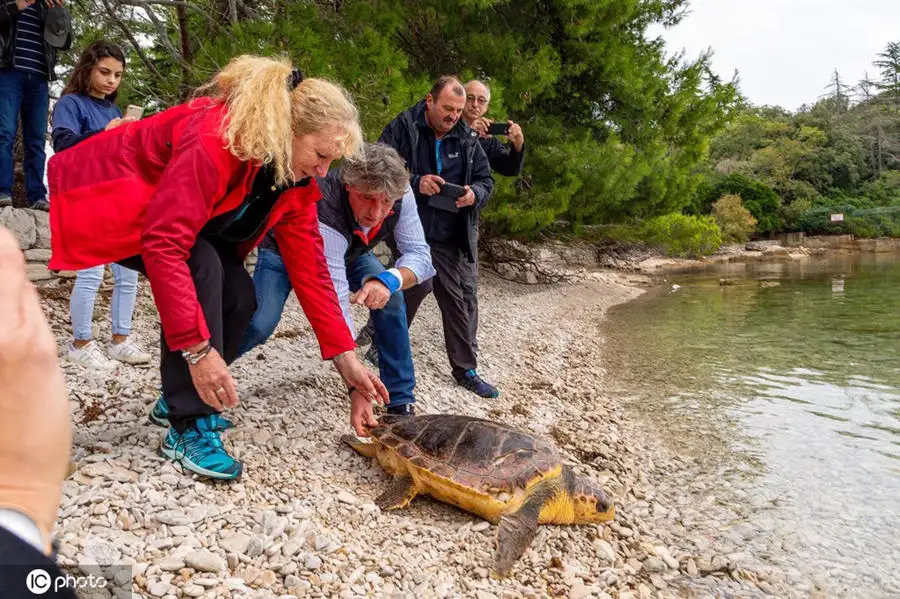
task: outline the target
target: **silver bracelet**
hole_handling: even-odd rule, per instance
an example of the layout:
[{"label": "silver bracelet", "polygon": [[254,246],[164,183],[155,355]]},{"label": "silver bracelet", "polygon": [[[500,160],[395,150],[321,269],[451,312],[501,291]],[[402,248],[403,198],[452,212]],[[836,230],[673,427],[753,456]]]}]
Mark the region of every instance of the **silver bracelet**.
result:
[{"label": "silver bracelet", "polygon": [[192,353],[186,350],[182,350],[181,354],[186,361],[191,365],[195,365],[210,352],[212,348],[211,343],[207,343],[207,345],[196,353]]}]

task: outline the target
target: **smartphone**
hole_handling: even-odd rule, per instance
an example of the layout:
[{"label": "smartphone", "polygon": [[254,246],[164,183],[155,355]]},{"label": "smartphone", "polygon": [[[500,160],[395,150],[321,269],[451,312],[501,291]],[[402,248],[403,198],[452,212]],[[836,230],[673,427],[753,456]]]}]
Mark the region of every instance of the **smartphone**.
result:
[{"label": "smartphone", "polygon": [[440,186],[440,191],[438,195],[455,199],[460,197],[466,193],[465,187],[451,183],[445,183]]},{"label": "smartphone", "polygon": [[509,122],[497,122],[490,125],[487,132],[490,135],[508,135],[510,127]]},{"label": "smartphone", "polygon": [[128,118],[133,118],[139,120],[142,116],[144,110],[141,106],[129,105],[126,110],[125,117]]}]

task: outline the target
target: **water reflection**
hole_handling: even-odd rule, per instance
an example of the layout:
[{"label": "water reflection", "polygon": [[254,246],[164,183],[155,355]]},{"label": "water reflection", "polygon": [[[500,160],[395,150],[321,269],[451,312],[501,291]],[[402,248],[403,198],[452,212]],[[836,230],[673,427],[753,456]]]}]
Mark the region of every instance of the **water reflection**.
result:
[{"label": "water reflection", "polygon": [[750,545],[767,559],[825,577],[834,596],[881,596],[900,587],[900,551],[894,537],[900,515],[900,290],[900,259],[876,255],[838,261],[726,266],[714,272],[680,275],[637,301],[616,309],[606,326],[609,371],[617,374],[615,383],[634,400],[633,407],[656,422],[676,451],[699,457],[706,475],[719,476],[760,498],[756,521],[773,537],[794,539],[781,551],[771,551],[771,542]]}]

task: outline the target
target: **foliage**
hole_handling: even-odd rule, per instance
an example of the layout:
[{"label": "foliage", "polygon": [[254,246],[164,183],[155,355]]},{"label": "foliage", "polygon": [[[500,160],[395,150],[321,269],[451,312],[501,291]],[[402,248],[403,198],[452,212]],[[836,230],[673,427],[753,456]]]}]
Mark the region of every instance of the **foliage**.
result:
[{"label": "foliage", "polygon": [[775,191],[764,183],[750,178],[744,175],[735,173],[719,179],[701,190],[706,195],[695,197],[694,214],[706,214],[710,212],[715,201],[725,195],[738,195],[742,200],[743,205],[757,221],[757,230],[762,233],[771,233],[781,228],[782,223],[779,213],[781,199]]},{"label": "foliage", "polygon": [[639,238],[651,245],[663,247],[667,254],[680,257],[692,257],[708,255],[716,251],[722,244],[722,237],[721,232],[714,218],[707,216],[690,216],[677,213],[671,213],[644,221],[638,232]]},{"label": "foliage", "polygon": [[682,55],[666,56],[663,40],[648,33],[652,25],[672,26],[681,19],[688,0],[591,2],[587,0],[460,0],[212,0],[164,1],[72,0],[77,32],[74,54],[101,35],[120,42],[128,52],[129,65],[122,94],[126,102],[145,105],[148,114],[181,101],[232,57],[242,53],[289,56],[308,76],[328,77],[345,85],[357,99],[367,139],[375,139],[390,119],[423,97],[435,77],[446,74],[486,79],[492,89],[491,117],[515,119],[525,130],[527,159],[521,179],[497,178],[497,189],[484,215],[489,230],[529,236],[564,218],[577,230],[582,224],[613,222],[682,210],[702,178],[698,166],[705,160],[711,138],[724,126],[737,100],[736,86],[711,75],[709,53],[689,60]]},{"label": "foliage", "polygon": [[[900,43],[890,43],[874,62],[881,76],[878,80],[865,79],[856,86],[847,85],[836,71],[828,84],[826,97],[793,113],[778,108],[746,106],[711,143],[710,159],[703,169],[706,175],[689,207],[692,214],[707,214],[713,201],[721,192],[741,194],[746,206],[759,221],[758,232],[769,233],[811,225],[805,214],[811,207],[847,204],[855,205],[892,206],[900,203]],[[840,225],[816,225],[817,230],[848,230],[853,227],[866,236],[892,228],[867,218],[847,221]],[[755,182],[761,195],[764,186],[781,199],[777,202],[769,192],[752,199],[746,194],[749,180]]]},{"label": "foliage", "polygon": [[739,195],[731,194],[723,196],[713,204],[712,213],[721,231],[722,237],[725,242],[738,243],[746,242],[755,229],[757,221],[742,204],[742,200]]},{"label": "foliage", "polygon": [[738,194],[763,235],[797,228],[811,207],[842,204],[900,205],[900,43],[892,42],[873,59],[875,77],[850,86],[835,70],[822,98],[793,113],[778,107],[753,107],[739,96],[736,79],[725,82],[711,72],[711,55],[667,55],[664,42],[649,31],[678,24],[690,0],[639,1],[539,0],[194,0],[70,0],[75,32],[74,49],[60,54],[60,75],[65,79],[80,50],[101,36],[121,44],[129,61],[119,103],[144,105],[146,116],[184,100],[230,58],[241,53],[288,56],[309,76],[328,77],[345,85],[357,99],[366,136],[373,140],[391,118],[423,97],[433,79],[442,74],[484,78],[493,90],[490,117],[519,121],[526,135],[526,167],[520,178],[496,177],[496,191],[483,215],[487,231],[532,237],[562,220],[576,233],[585,225],[635,222],[671,213],[707,215],[721,195]]},{"label": "foliage", "polygon": [[[852,204],[840,204],[842,205],[822,206],[814,207],[803,214],[799,220],[799,229],[809,234],[852,234],[858,237],[866,238],[889,237],[900,237],[900,207],[862,208]],[[843,221],[831,221],[831,214],[843,214]]]}]

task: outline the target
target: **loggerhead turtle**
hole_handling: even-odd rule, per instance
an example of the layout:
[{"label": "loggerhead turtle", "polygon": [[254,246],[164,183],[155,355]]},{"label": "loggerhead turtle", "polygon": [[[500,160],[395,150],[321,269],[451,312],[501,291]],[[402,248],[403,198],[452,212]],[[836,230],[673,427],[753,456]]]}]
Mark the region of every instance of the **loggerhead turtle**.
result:
[{"label": "loggerhead turtle", "polygon": [[572,524],[605,522],[614,518],[615,508],[602,490],[574,474],[554,447],[547,442],[499,423],[462,415],[433,414],[414,416],[382,416],[378,425],[369,430],[373,442],[364,442],[349,434],[341,438],[361,455],[375,458],[394,479],[389,488],[374,501],[381,509],[399,509],[408,505],[417,494],[425,494],[478,515],[492,523],[499,524],[494,569],[499,576],[505,576],[530,544],[537,531],[538,524]]}]

